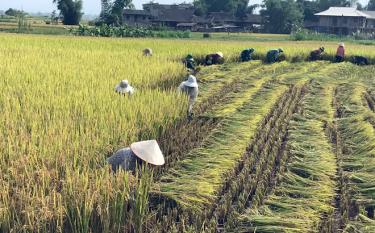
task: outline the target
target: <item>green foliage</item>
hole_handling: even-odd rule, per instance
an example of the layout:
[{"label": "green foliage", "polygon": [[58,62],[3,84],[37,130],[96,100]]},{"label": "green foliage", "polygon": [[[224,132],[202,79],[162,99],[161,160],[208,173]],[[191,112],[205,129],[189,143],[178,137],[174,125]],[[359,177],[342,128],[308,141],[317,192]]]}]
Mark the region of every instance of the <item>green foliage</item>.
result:
[{"label": "green foliage", "polygon": [[96,27],[92,27],[80,24],[78,28],[73,28],[69,29],[71,34],[82,36],[110,37],[148,37],[171,38],[190,38],[190,31],[181,31],[153,30],[152,28],[136,27],[123,26],[119,27],[115,27],[109,26],[105,24]]},{"label": "green foliage", "polygon": [[60,11],[61,16],[62,14],[63,20],[63,24],[68,25],[78,25],[80,21],[83,14],[82,11],[82,0],[53,0],[53,3],[57,4],[57,7]]},{"label": "green foliage", "polygon": [[22,10],[18,10],[11,8],[9,8],[6,12],[5,10],[5,14],[9,16],[13,16],[16,17],[20,15],[25,15],[25,12],[21,11]]},{"label": "green foliage", "polygon": [[194,5],[196,8],[195,14],[198,15],[204,15],[205,13],[212,12],[228,12],[232,13],[238,17],[243,17],[248,13],[252,13],[255,8],[259,6],[257,5],[253,5],[249,6],[249,0],[195,0]]},{"label": "green foliage", "polygon": [[98,23],[104,23],[108,25],[113,25],[118,26],[123,24],[123,10],[126,8],[134,8],[134,5],[132,4],[132,0],[113,0],[115,1],[107,0],[101,0],[102,10],[100,16],[100,22]]},{"label": "green foliage", "polygon": [[367,7],[367,10],[370,11],[375,11],[375,0],[369,0]]},{"label": "green foliage", "polygon": [[297,3],[293,0],[264,0],[264,8],[261,12],[261,14],[264,18],[265,22],[265,31],[272,33],[290,33],[294,27],[301,26],[303,21],[303,14]]}]

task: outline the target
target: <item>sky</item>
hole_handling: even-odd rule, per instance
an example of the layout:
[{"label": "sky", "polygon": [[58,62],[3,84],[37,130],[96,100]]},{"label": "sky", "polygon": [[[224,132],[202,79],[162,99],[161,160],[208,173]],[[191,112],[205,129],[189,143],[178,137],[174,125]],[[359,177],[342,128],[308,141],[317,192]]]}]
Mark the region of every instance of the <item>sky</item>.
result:
[{"label": "sky", "polygon": [[[56,8],[54,4],[52,4],[52,0],[0,0],[0,10],[5,10],[10,8],[21,9],[27,12],[36,13],[40,12],[47,13],[51,12]],[[83,10],[85,14],[96,15],[100,14],[100,0],[83,0]],[[192,0],[155,0],[155,2],[168,4],[177,3],[188,2],[192,2]],[[143,3],[151,2],[148,0],[133,0],[133,4],[135,5],[137,9],[141,9]],[[250,0],[250,4],[254,4],[263,2],[261,0]],[[368,0],[359,0],[363,5],[367,4]]]}]

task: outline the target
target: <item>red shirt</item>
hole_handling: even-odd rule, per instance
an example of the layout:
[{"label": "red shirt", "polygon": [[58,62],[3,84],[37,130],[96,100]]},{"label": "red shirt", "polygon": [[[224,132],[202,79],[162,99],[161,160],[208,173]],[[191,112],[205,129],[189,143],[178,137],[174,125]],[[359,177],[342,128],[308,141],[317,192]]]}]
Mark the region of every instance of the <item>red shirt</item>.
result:
[{"label": "red shirt", "polygon": [[342,57],[346,56],[345,55],[345,48],[343,46],[339,46],[337,49],[337,51],[336,55]]}]

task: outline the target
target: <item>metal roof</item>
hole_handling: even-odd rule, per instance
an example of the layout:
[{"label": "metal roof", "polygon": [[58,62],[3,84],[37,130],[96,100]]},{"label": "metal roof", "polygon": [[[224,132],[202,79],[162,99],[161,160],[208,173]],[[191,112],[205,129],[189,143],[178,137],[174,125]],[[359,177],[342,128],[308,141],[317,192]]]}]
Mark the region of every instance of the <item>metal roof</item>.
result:
[{"label": "metal roof", "polygon": [[337,16],[356,17],[364,17],[368,18],[369,16],[366,14],[360,11],[355,8],[349,7],[331,7],[327,10],[316,14],[314,15],[321,16]]},{"label": "metal roof", "polygon": [[371,19],[375,19],[375,11],[360,11],[366,14],[367,15],[369,16],[367,18]]}]

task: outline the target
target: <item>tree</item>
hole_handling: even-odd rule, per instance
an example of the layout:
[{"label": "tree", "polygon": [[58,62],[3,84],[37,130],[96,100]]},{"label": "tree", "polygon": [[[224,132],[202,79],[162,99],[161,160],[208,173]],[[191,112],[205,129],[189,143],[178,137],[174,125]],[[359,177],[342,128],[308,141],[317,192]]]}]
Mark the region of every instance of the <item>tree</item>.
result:
[{"label": "tree", "polygon": [[251,13],[256,7],[254,9],[254,6],[258,6],[257,5],[249,6],[249,0],[194,0],[194,5],[196,9],[195,15],[203,15],[207,13],[208,12],[227,12],[235,14],[238,17],[242,17],[246,15],[247,13]]},{"label": "tree", "polygon": [[78,25],[81,19],[83,14],[82,11],[82,0],[53,0],[53,3],[57,4],[57,7],[60,12],[61,17],[62,15],[63,20],[62,20],[64,25]]},{"label": "tree", "polygon": [[5,14],[9,16],[13,16],[16,17],[22,15],[26,15],[25,12],[11,8],[9,8],[6,12],[5,10]]},{"label": "tree", "polygon": [[302,10],[303,10],[304,20],[305,21],[318,21],[318,17],[315,16],[316,13],[320,12],[319,5],[317,1],[301,0],[297,0],[297,2]]},{"label": "tree", "polygon": [[367,7],[367,10],[370,11],[375,11],[375,0],[369,0]]},{"label": "tree", "polygon": [[290,33],[294,27],[298,27],[302,26],[303,18],[303,14],[302,9],[300,9],[297,3],[293,0],[264,0],[263,5],[264,9],[261,10],[261,14],[264,18],[265,22],[264,21],[266,31],[272,33]]},{"label": "tree", "polygon": [[352,4],[351,0],[318,0],[319,10],[322,11],[326,10],[330,7],[347,7],[352,5]]},{"label": "tree", "polygon": [[109,25],[113,25],[117,26],[122,25],[123,21],[123,10],[126,9],[130,9],[134,8],[134,5],[132,4],[132,0],[113,0],[115,1],[107,0],[101,0],[101,4],[102,8],[100,16],[101,22],[105,23]]}]

